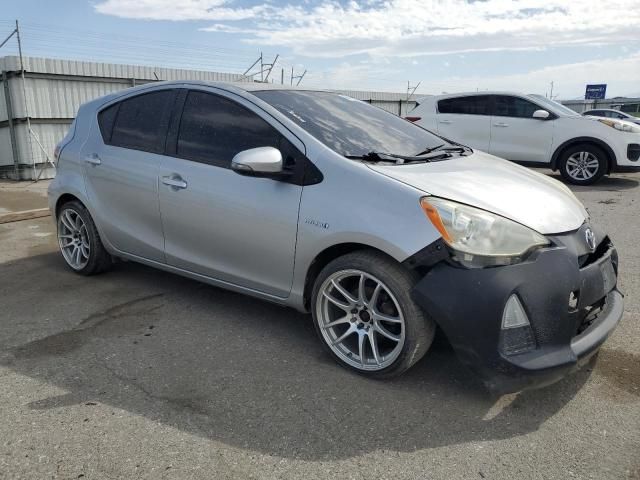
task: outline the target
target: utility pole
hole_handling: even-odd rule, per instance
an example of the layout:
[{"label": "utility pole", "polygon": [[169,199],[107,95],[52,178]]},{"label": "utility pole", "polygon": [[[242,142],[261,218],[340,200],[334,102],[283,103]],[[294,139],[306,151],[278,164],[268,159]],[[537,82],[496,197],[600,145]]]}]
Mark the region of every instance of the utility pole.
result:
[{"label": "utility pole", "polygon": [[550,99],[553,100],[553,93],[554,85],[554,81],[551,81],[550,84]]},{"label": "utility pole", "polygon": [[[272,63],[264,63],[264,57],[262,52],[260,52],[260,55],[256,61],[243,73],[243,77],[252,77],[260,73],[260,82],[263,83],[268,82],[269,77],[279,57],[277,53]],[[261,71],[249,74],[259,62]]]},{"label": "utility pole", "polygon": [[263,69],[266,65],[267,66],[269,67],[265,78],[264,78],[263,82],[267,82],[272,70],[274,67],[279,57],[279,53],[278,55],[277,53],[272,63],[264,63],[263,65]]},{"label": "utility pole", "polygon": [[306,68],[302,74],[303,75],[294,75],[294,70],[292,66],[291,73],[291,85],[293,85],[293,81],[297,79],[296,87],[297,85],[298,87],[303,78],[307,72]]},{"label": "utility pole", "polygon": [[410,82],[411,81],[407,81],[407,96],[406,101],[408,102],[419,86],[420,86],[421,82],[421,81],[416,85],[413,87],[411,87]]}]

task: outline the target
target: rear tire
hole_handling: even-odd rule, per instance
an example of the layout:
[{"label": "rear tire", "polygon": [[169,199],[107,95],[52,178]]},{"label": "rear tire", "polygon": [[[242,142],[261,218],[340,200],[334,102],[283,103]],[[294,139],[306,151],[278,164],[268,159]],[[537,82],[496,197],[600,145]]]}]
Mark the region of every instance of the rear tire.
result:
[{"label": "rear tire", "polygon": [[424,356],[432,343],[435,334],[436,326],[413,300],[410,292],[418,280],[417,275],[382,253],[370,250],[361,250],[340,257],[330,262],[320,273],[314,283],[311,305],[315,329],[323,345],[340,365],[364,375],[377,378],[388,378],[400,375]]},{"label": "rear tire", "polygon": [[560,173],[566,182],[577,185],[590,185],[596,182],[605,175],[608,165],[606,153],[600,148],[594,145],[585,143],[570,147],[563,152],[559,162]]},{"label": "rear tire", "polygon": [[63,204],[58,211],[57,220],[57,234],[59,246],[63,257],[68,266],[76,273],[87,276],[97,274],[108,270],[112,264],[112,258],[103,245],[96,227],[89,212],[81,202],[75,200]]}]

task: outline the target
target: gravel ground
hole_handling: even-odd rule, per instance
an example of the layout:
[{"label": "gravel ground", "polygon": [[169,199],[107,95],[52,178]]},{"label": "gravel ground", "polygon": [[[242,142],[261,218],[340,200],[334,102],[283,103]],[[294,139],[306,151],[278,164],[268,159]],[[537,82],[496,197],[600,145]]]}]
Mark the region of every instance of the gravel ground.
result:
[{"label": "gravel ground", "polygon": [[542,389],[498,398],[488,393],[456,359],[445,339],[438,338],[432,351],[400,380],[379,382],[365,379],[339,368],[320,348],[308,317],[286,309],[131,263],[120,263],[108,274],[85,279],[68,271],[57,251],[51,218],[0,225],[0,423],[0,478],[121,478],[178,479],[193,478],[506,479],[545,478],[640,479],[640,247],[640,223],[636,209],[640,206],[640,174],[610,177],[594,187],[574,189],[596,221],[609,230],[621,256],[620,288],[626,294],[625,317],[593,363],[558,383]]}]

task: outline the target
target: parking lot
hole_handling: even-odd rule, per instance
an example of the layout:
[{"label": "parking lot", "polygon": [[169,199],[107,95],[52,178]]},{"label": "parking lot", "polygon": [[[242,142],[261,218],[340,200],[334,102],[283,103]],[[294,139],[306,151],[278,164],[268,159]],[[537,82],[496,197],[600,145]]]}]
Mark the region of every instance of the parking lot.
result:
[{"label": "parking lot", "polygon": [[[119,263],[107,274],[84,279],[68,270],[58,252],[51,217],[0,224],[0,473],[0,478],[351,478],[355,479],[612,478],[640,479],[640,225],[640,174],[618,174],[590,187],[572,187],[595,221],[609,231],[621,257],[620,288],[626,296],[624,318],[593,363],[558,383],[542,389],[499,397],[490,394],[457,360],[442,334],[429,354],[401,378],[391,381],[372,381],[340,368],[322,349],[307,315],[131,263]],[[0,207],[11,210],[45,207],[45,184],[0,183]]]}]

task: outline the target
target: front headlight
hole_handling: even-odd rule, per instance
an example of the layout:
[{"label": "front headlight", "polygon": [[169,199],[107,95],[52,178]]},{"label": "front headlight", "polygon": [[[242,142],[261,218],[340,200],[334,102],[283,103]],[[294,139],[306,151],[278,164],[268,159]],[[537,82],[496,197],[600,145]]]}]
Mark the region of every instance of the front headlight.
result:
[{"label": "front headlight", "polygon": [[609,119],[603,118],[598,118],[599,122],[604,124],[615,129],[623,132],[636,133],[640,133],[640,126],[637,125],[630,122],[626,122],[618,120]]},{"label": "front headlight", "polygon": [[525,256],[533,249],[548,245],[550,243],[545,237],[531,229],[501,216],[474,207],[435,197],[423,197],[420,203],[427,217],[442,236],[444,240],[454,252],[456,260],[469,267],[480,267],[496,265],[507,265],[521,262]]}]

